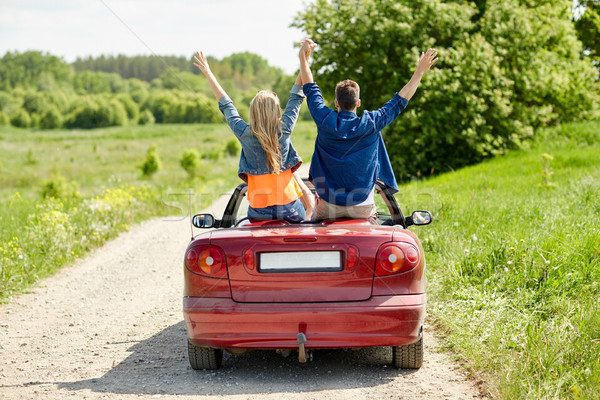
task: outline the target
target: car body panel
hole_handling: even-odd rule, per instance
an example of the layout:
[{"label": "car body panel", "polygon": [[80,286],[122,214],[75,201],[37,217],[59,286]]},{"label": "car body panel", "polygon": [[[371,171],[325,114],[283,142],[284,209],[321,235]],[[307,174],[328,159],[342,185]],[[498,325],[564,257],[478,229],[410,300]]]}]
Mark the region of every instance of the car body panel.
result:
[{"label": "car body panel", "polygon": [[[394,231],[394,227],[383,227],[375,225],[355,226],[348,225],[331,227],[318,226],[262,228],[243,228],[214,231],[209,242],[223,249],[226,255],[230,286],[233,300],[240,302],[311,302],[356,301],[366,300],[371,296],[376,252],[380,244],[391,241]],[[286,252],[313,252],[316,251],[331,251],[340,252],[343,270],[334,272],[266,273],[260,271],[260,257],[263,253]],[[358,265],[349,269],[345,262],[348,247],[354,247],[360,256]],[[243,265],[242,256],[248,250],[253,252],[258,267],[250,269]]]},{"label": "car body panel", "polygon": [[414,343],[419,339],[425,316],[426,294],[398,296],[374,296],[367,301],[326,303],[316,305],[312,303],[281,303],[277,304],[261,303],[241,304],[229,299],[203,298],[184,298],[185,318],[191,342],[198,346],[206,346],[218,348],[281,349],[298,347],[296,335],[302,331],[308,339],[307,346],[311,348],[336,348],[386,346],[396,346]]}]

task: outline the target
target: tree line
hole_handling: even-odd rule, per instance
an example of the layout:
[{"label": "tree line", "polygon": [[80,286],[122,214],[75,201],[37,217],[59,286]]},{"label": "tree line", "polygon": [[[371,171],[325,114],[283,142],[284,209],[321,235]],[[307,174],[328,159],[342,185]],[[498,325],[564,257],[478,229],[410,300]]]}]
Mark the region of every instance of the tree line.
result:
[{"label": "tree line", "polygon": [[[55,56],[36,51],[21,52],[7,52],[0,60],[0,125],[8,125],[46,129],[63,128],[81,128],[85,129],[132,124],[163,123],[215,123],[223,120],[206,80],[194,70],[191,58],[168,56],[100,56],[96,58],[77,59],[74,63],[70,64]],[[252,93],[259,89],[275,87],[291,80],[280,69],[270,66],[267,61],[258,55],[246,52],[233,54],[220,60],[211,57],[211,66],[232,98],[237,101],[242,115],[247,114],[247,105]]]}]

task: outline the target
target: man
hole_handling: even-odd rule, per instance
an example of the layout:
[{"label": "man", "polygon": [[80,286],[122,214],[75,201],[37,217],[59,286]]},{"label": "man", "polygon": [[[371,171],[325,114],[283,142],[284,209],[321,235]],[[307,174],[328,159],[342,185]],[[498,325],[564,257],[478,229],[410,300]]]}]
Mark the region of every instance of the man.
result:
[{"label": "man", "polygon": [[355,112],[360,105],[360,89],[357,83],[350,80],[341,81],[336,87],[336,97],[335,104],[338,110],[332,110],[325,105],[321,92],[314,80],[308,61],[310,52],[317,46],[311,39],[304,39],[299,54],[303,88],[311,115],[317,126],[318,130],[309,176],[315,187],[317,195],[314,219],[319,220],[341,218],[353,218],[366,219],[377,216],[374,198],[374,187],[376,180],[380,179],[394,190],[398,190],[396,181],[381,133],[382,129],[393,121],[405,107],[416,91],[423,76],[437,60],[437,50],[429,49],[426,53],[422,53],[412,78],[393,98],[377,111],[364,111],[360,118]]}]

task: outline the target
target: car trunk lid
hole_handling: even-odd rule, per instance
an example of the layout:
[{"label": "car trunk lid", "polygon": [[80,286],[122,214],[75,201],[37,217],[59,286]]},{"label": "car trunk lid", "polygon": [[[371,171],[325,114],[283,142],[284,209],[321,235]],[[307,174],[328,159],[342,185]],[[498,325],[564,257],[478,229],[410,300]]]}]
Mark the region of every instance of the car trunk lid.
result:
[{"label": "car trunk lid", "polygon": [[368,224],[353,225],[313,225],[230,229],[213,231],[211,243],[222,248],[226,255],[228,272],[233,300],[240,302],[323,302],[356,301],[366,300],[371,297],[376,253],[380,244],[392,239],[393,228]]}]

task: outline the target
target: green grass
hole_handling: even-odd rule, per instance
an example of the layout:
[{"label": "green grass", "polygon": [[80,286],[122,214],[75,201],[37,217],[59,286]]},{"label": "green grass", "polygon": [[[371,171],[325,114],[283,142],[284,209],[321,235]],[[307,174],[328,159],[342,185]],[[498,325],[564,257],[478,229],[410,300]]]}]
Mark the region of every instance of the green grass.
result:
[{"label": "green grass", "polygon": [[600,393],[600,156],[600,122],[567,125],[543,132],[532,147],[478,165],[422,182],[415,182],[402,188],[398,200],[406,209],[429,208],[434,212],[434,224],[417,228],[428,257],[429,311],[432,320],[447,332],[446,342],[471,369],[488,377],[492,392],[504,399],[599,399]]},{"label": "green grass", "polygon": [[[125,230],[132,224],[151,217],[161,215],[185,216],[187,212],[188,193],[192,193],[193,211],[207,206],[216,198],[241,182],[237,175],[239,155],[228,156],[225,149],[229,140],[236,140],[225,123],[208,125],[160,125],[124,127],[89,130],[67,130],[45,131],[0,127],[0,253],[0,302],[8,301],[13,294],[21,292],[50,274]],[[303,160],[310,160],[316,133],[313,123],[299,122],[293,135],[293,141]],[[196,178],[191,179],[179,162],[184,151],[194,148],[203,156]],[[139,166],[144,162],[147,150],[156,145],[162,168],[151,177],[144,177]],[[56,197],[43,198],[42,193],[48,190],[48,182],[58,193]]]}]

